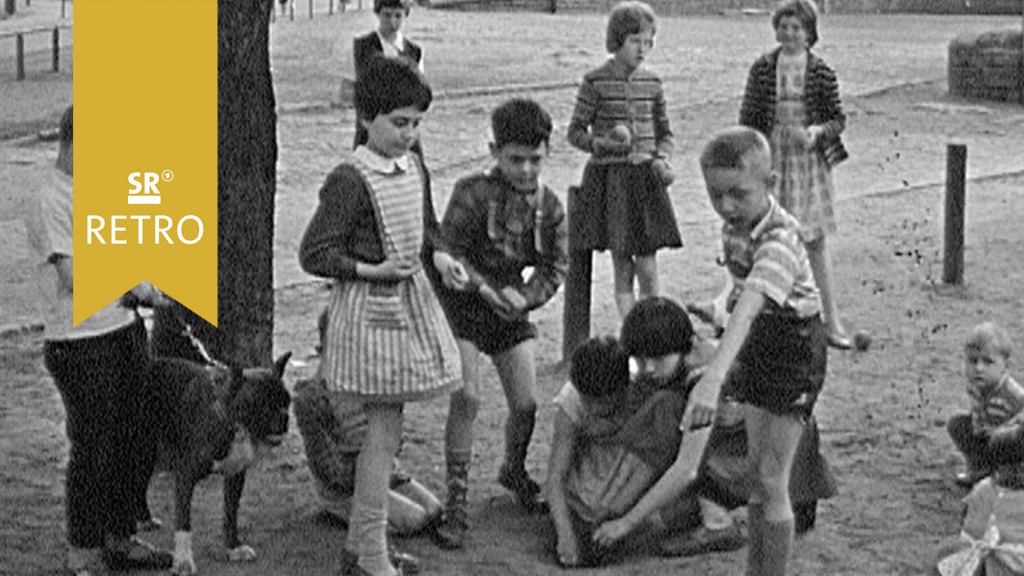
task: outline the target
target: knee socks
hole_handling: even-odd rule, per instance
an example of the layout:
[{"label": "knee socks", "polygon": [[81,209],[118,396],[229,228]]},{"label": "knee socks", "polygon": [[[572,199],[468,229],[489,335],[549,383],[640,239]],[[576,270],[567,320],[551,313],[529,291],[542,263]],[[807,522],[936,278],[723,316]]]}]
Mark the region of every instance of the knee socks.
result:
[{"label": "knee socks", "polygon": [[392,576],[397,573],[388,558],[386,537],[387,515],[387,501],[392,461],[392,455],[364,449],[360,453],[357,460],[355,488],[346,544],[346,548],[357,555],[359,567],[375,576]]}]

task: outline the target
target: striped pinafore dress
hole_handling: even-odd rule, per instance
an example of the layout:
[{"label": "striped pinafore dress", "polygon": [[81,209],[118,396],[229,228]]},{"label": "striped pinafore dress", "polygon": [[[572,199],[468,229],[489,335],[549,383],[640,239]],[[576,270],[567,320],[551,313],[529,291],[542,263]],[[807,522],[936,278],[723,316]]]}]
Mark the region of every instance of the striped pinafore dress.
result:
[{"label": "striped pinafore dress", "polygon": [[[461,386],[460,362],[456,343],[424,270],[420,269],[412,277],[396,282],[370,282],[360,279],[336,281],[329,306],[329,320],[323,362],[323,371],[329,389],[367,401],[405,402],[431,398]],[[420,251],[424,238],[424,181],[418,163],[409,157],[407,170],[385,175],[371,169],[356,156],[350,161],[358,170],[367,184],[386,257],[420,262]]]}]

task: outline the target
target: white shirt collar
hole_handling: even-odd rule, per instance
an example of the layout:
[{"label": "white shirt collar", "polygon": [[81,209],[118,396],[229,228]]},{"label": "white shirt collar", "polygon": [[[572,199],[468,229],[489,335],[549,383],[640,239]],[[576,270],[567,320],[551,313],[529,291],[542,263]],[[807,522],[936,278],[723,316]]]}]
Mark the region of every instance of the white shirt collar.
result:
[{"label": "white shirt collar", "polygon": [[353,157],[359,160],[371,169],[382,174],[391,174],[405,172],[409,171],[409,156],[406,154],[396,158],[386,158],[365,146],[361,145],[354,150]]},{"label": "white shirt collar", "polygon": [[[396,56],[405,46],[404,36],[401,31],[396,32],[395,38],[393,42],[388,41],[378,30],[377,35],[387,56]],[[389,53],[389,46],[394,49],[394,53]]]}]

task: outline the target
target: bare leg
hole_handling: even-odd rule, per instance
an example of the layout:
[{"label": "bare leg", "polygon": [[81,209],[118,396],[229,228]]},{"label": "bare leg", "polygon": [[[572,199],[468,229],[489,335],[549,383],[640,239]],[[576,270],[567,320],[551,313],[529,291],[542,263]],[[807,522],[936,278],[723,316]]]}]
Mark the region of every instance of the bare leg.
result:
[{"label": "bare leg", "polygon": [[750,498],[750,546],[747,571],[748,576],[784,576],[792,545],[794,529],[794,518],[788,489],[790,473],[803,428],[802,422],[797,417],[776,415],[748,404],[745,417],[748,436],[749,453],[757,479]]},{"label": "bare leg", "polygon": [[823,236],[805,245],[813,273],[821,295],[827,329],[831,341],[836,340],[850,340],[840,318],[832,278],[833,273],[830,255],[827,249],[826,238]]},{"label": "bare leg", "polygon": [[621,318],[624,319],[634,305],[636,300],[633,290],[634,277],[635,273],[634,265],[634,261],[632,257],[612,253],[612,258],[614,281],[614,296],[616,305]]},{"label": "bare leg", "polygon": [[638,256],[634,258],[635,266],[635,270],[639,291],[639,299],[657,296],[660,292],[656,254],[649,254],[651,255]]}]

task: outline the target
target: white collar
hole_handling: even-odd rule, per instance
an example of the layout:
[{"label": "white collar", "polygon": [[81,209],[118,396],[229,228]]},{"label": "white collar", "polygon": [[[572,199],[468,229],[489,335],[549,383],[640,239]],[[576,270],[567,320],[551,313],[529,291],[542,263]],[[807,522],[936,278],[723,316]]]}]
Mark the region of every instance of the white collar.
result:
[{"label": "white collar", "polygon": [[386,158],[365,146],[361,145],[354,150],[353,157],[359,160],[371,169],[382,174],[390,174],[406,172],[409,170],[409,156],[406,154],[396,158]]},{"label": "white collar", "polygon": [[376,32],[379,39],[382,45],[390,44],[400,51],[405,45],[404,36],[400,30],[396,32],[395,38],[393,42],[388,41],[380,32],[378,29]]}]

